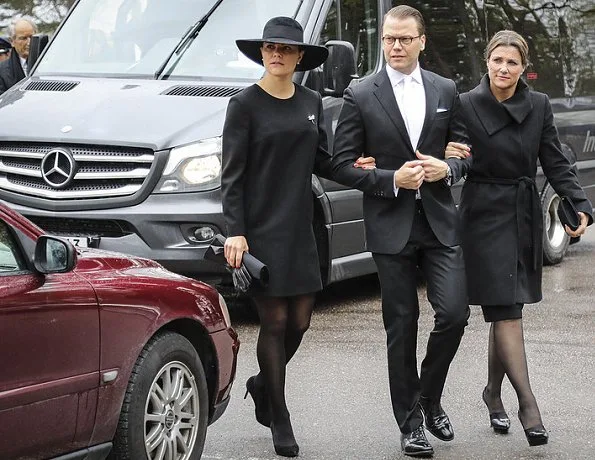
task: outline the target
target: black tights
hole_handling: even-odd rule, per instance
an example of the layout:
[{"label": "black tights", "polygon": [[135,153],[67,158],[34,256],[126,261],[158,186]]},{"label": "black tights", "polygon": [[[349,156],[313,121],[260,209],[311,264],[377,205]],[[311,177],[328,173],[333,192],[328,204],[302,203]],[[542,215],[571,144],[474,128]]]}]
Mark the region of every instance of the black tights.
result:
[{"label": "black tights", "polygon": [[524,342],[522,319],[512,319],[492,322],[490,327],[488,351],[488,371],[487,400],[490,413],[504,410],[501,398],[501,387],[505,374],[511,383],[517,395],[519,404],[519,416],[524,427],[529,428],[542,425],[541,415],[534,395],[530,385]]},{"label": "black tights", "polygon": [[307,294],[291,297],[258,297],[254,299],[257,307],[260,320],[260,330],[257,345],[257,355],[260,371],[257,377],[257,382],[263,382],[269,397],[272,423],[277,425],[289,423],[289,413],[286,405],[285,394],[285,387],[286,365],[295,354],[309,325],[315,300],[315,294]]}]

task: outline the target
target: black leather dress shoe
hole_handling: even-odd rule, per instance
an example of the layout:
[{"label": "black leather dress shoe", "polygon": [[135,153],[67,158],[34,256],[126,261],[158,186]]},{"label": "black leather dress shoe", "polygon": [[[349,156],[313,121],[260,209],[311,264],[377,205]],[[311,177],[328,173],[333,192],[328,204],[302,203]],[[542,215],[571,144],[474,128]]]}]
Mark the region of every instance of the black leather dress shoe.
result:
[{"label": "black leather dress shoe", "polygon": [[426,438],[423,426],[423,424],[411,433],[401,434],[401,449],[405,455],[413,457],[429,457],[433,456],[434,450]]},{"label": "black leather dress shoe", "polygon": [[434,401],[423,397],[420,400],[420,404],[424,417],[426,429],[434,436],[443,441],[451,441],[454,437],[454,431],[448,417],[442,408],[439,402]]}]

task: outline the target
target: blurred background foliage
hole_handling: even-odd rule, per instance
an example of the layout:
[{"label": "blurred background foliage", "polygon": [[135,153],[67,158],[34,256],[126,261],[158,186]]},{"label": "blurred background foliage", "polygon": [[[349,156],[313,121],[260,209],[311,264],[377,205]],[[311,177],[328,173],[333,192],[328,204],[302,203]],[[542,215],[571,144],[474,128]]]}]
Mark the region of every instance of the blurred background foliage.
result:
[{"label": "blurred background foliage", "polygon": [[26,16],[33,20],[42,32],[50,33],[54,31],[61,21],[66,15],[69,9],[75,2],[75,0],[2,0],[0,3],[0,30],[4,30],[4,35],[6,35],[4,28],[9,24],[12,17],[17,16]]}]

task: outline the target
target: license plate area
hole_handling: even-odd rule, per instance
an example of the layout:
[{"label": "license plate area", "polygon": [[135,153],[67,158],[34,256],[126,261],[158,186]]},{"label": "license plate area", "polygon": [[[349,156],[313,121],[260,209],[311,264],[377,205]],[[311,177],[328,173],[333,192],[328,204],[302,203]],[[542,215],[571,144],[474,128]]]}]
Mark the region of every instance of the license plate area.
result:
[{"label": "license plate area", "polygon": [[97,248],[99,244],[100,237],[96,236],[65,236],[65,238],[73,244],[76,248],[85,248],[89,247],[93,248]]}]

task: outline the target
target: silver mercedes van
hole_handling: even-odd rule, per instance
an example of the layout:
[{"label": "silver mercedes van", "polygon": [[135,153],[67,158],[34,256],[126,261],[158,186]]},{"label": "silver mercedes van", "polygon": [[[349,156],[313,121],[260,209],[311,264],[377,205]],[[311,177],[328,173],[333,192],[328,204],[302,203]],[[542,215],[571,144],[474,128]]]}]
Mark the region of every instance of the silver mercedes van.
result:
[{"label": "silver mercedes van", "polygon": [[[462,92],[476,85],[485,69],[482,52],[488,38],[499,28],[514,28],[530,40],[533,65],[526,77],[530,85],[551,95],[565,151],[576,164],[583,185],[595,203],[595,43],[585,31],[593,28],[593,18],[563,2],[529,12],[512,0],[471,1],[311,0],[77,0],[49,42],[46,36],[34,36],[29,63],[31,74],[0,97],[0,198],[50,233],[69,237],[74,243],[151,258],[173,271],[217,284],[228,282],[223,269],[201,258],[213,235],[224,231],[220,192],[222,130],[228,98],[260,79],[263,69],[238,52],[234,39],[259,36],[267,19],[279,15],[295,17],[304,27],[306,41],[329,46],[330,58],[321,68],[295,75],[296,81],[322,93],[330,144],[346,87],[381,70],[384,64],[380,41],[382,17],[394,4],[405,3],[420,9],[426,19],[428,40],[422,66],[455,80]],[[312,197],[315,207],[314,225],[323,279],[327,283],[375,272],[374,262],[365,247],[361,192],[312,176]],[[545,260],[553,264],[562,259],[569,242],[555,214],[558,197],[543,179],[540,183],[546,227]]]}]

